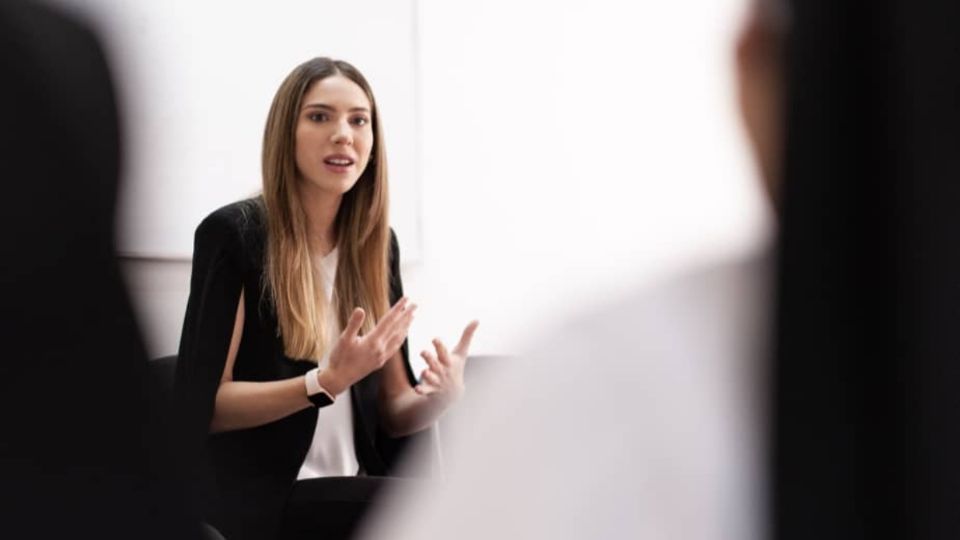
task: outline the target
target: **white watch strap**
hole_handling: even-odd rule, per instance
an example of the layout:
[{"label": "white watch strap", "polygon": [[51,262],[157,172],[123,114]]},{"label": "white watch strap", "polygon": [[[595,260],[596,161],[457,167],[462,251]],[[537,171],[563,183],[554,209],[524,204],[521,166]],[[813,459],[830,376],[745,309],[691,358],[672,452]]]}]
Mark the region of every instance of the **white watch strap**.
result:
[{"label": "white watch strap", "polygon": [[318,380],[318,375],[320,371],[319,366],[308,371],[305,376],[305,383],[307,395],[312,396],[322,392],[322,393],[326,393],[333,401],[334,397],[321,386]]}]

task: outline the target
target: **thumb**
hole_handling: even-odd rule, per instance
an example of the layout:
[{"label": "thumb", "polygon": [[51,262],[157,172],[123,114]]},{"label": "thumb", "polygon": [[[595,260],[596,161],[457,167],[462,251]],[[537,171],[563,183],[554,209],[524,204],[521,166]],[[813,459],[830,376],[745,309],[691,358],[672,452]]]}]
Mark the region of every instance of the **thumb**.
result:
[{"label": "thumb", "polygon": [[357,306],[353,311],[341,336],[345,338],[351,338],[357,336],[365,318],[365,313],[363,309]]},{"label": "thumb", "polygon": [[479,324],[479,320],[475,320],[468,324],[463,333],[460,340],[455,348],[455,354],[465,355],[468,351],[474,334]]}]

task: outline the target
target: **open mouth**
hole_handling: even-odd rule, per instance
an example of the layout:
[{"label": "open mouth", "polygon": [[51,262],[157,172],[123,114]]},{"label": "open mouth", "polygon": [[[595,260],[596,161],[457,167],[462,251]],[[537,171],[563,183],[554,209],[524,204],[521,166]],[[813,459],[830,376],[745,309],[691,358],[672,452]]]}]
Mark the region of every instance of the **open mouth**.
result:
[{"label": "open mouth", "polygon": [[324,163],[331,166],[338,167],[349,167],[355,163],[353,159],[345,157],[335,156],[337,157],[328,157],[324,159]]}]

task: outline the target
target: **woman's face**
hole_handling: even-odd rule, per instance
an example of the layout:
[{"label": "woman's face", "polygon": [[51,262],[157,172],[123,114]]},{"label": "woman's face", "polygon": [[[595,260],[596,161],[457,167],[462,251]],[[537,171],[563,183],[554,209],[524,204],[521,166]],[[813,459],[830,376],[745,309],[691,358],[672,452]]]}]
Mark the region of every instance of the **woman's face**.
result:
[{"label": "woman's face", "polygon": [[332,195],[342,195],[351,189],[367,166],[374,141],[371,105],[369,100],[361,87],[343,75],[334,75],[313,83],[304,95],[297,122],[295,144],[295,157],[300,180]]}]

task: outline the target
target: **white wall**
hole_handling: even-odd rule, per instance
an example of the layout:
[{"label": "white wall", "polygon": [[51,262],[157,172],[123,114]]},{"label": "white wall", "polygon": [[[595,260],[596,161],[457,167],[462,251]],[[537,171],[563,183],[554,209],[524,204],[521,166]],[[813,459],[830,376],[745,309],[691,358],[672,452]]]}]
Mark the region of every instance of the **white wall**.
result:
[{"label": "white wall", "polygon": [[[418,1],[422,175],[420,179],[422,250],[419,259],[402,267],[408,294],[422,306],[410,336],[416,352],[437,335],[452,342],[469,318],[482,320],[473,351],[482,354],[510,354],[530,334],[583,304],[613,298],[626,288],[643,285],[679,267],[744,250],[762,235],[767,221],[737,120],[732,75],[732,38],[740,17],[741,0],[687,0],[629,3],[613,0],[582,2],[491,0],[483,2]],[[184,263],[130,262],[127,266],[135,295],[139,298],[155,354],[175,350],[189,270]]]},{"label": "white wall", "polygon": [[423,262],[406,273],[409,287],[423,306],[413,340],[425,344],[431,332],[451,337],[470,316],[482,319],[476,347],[480,352],[509,352],[538,326],[582,305],[616,296],[625,287],[642,284],[674,268],[743,249],[760,235],[766,219],[736,116],[732,68],[732,39],[741,15],[740,0],[682,0],[667,2],[489,0],[471,3],[420,0],[423,132]]},{"label": "white wall", "polygon": [[260,157],[265,118],[278,85],[295,66],[314,56],[346,58],[362,70],[373,87],[378,89],[379,123],[394,136],[389,142],[393,225],[409,239],[407,255],[415,259],[419,251],[419,153],[415,0],[352,0],[348,2],[319,2],[315,0],[275,0],[271,2],[234,2],[227,0],[164,0],[160,2],[117,0],[57,0],[71,8],[84,11],[107,36],[106,46],[118,80],[119,96],[124,109],[126,172],[119,219],[119,250],[126,255],[172,259],[190,259],[195,225],[213,209],[256,193],[261,186]]}]

